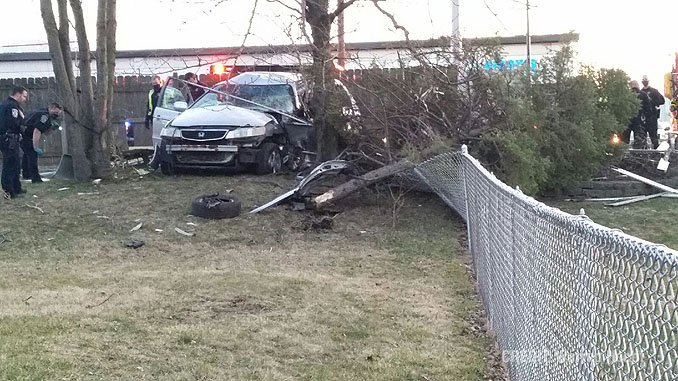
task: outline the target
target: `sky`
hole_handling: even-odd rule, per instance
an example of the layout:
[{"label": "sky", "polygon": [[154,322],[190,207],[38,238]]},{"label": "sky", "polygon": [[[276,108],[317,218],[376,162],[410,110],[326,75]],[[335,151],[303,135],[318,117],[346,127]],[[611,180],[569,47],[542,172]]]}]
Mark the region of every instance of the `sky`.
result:
[{"label": "sky", "polygon": [[[530,30],[533,35],[575,32],[581,35],[576,48],[579,62],[601,68],[621,68],[635,80],[646,73],[655,87],[662,89],[663,74],[671,70],[678,44],[678,24],[678,0],[614,1],[610,0],[530,0]],[[240,46],[246,33],[255,3],[257,7],[246,45],[269,45],[286,44],[299,35],[295,16],[285,8],[268,0],[118,0],[118,20],[117,47],[121,50]],[[452,34],[452,1],[459,1],[460,30],[463,37],[512,36],[526,34],[526,0],[385,0],[380,3],[382,7],[393,13],[398,22],[408,29],[411,39],[424,39]],[[12,1],[13,13],[23,15],[0,23],[0,51],[29,51],[44,50],[46,38],[40,14],[39,0]],[[390,20],[377,11],[370,0],[361,0],[346,12],[346,42],[357,42],[404,39],[402,32],[395,30]],[[95,34],[96,0],[82,0],[92,46]],[[281,0],[293,6],[296,0]]]}]

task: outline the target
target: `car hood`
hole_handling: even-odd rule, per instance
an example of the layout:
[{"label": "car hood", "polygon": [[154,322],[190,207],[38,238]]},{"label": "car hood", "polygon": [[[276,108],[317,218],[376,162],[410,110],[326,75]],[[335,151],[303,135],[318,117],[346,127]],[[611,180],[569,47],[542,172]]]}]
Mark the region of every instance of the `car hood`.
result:
[{"label": "car hood", "polygon": [[273,117],[263,112],[252,110],[230,105],[219,105],[188,109],[174,119],[171,124],[174,127],[213,126],[234,126],[238,127],[247,126],[263,126],[272,121]]}]

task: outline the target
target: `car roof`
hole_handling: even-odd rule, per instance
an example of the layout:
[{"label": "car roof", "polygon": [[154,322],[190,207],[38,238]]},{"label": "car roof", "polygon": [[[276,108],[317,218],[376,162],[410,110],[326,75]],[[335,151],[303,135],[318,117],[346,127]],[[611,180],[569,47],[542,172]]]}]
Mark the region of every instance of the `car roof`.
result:
[{"label": "car roof", "polygon": [[267,85],[292,84],[302,79],[301,75],[297,73],[281,72],[258,72],[247,72],[239,74],[234,77],[220,83],[221,84],[227,84],[225,83],[244,85],[255,85],[253,86]]}]

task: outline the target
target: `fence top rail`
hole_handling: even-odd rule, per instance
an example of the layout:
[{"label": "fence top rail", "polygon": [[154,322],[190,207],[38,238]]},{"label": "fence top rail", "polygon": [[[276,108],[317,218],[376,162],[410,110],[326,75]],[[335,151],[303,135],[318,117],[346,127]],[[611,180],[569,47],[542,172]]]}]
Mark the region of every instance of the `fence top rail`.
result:
[{"label": "fence top rail", "polygon": [[625,233],[619,229],[613,229],[594,222],[584,214],[580,215],[573,215],[539,201],[522,193],[518,187],[512,188],[501,181],[492,173],[485,168],[479,161],[469,154],[464,145],[461,152],[450,152],[442,154],[423,162],[418,166],[424,168],[433,163],[447,158],[460,157],[482,174],[497,188],[532,211],[536,215],[544,219],[550,219],[560,223],[572,226],[583,235],[588,237],[602,247],[605,241],[611,241],[622,246],[641,250],[648,255],[669,263],[671,266],[678,267],[678,252],[662,244],[653,243]]}]

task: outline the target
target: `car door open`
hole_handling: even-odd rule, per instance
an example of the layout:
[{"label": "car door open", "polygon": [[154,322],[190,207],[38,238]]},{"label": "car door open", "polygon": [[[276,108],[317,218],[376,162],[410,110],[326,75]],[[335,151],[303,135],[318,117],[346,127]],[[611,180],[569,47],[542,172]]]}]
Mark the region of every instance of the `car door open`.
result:
[{"label": "car door open", "polygon": [[173,119],[187,108],[187,91],[186,86],[183,82],[170,78],[166,82],[160,94],[158,104],[155,109],[153,115],[153,130],[152,137],[154,149],[160,146],[161,139],[161,132],[167,123]]}]

